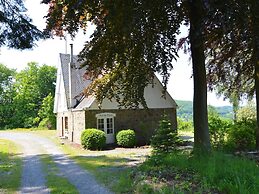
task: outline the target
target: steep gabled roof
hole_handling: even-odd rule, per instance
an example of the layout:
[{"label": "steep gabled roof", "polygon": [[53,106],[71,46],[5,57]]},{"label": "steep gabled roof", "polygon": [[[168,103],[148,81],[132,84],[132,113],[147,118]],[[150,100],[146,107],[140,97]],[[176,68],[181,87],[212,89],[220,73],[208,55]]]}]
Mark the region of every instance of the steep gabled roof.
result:
[{"label": "steep gabled roof", "polygon": [[[83,75],[85,74],[85,68],[82,68],[80,69],[81,62],[79,61],[77,56],[73,56],[73,66],[75,66],[71,69],[72,73],[72,98],[80,98],[81,95],[80,95],[84,88],[88,86],[91,82],[92,81],[84,79]],[[69,101],[69,73],[70,55],[68,54],[60,54],[61,65],[63,78],[64,80],[65,92],[67,100],[68,103]]]},{"label": "steep gabled roof", "polygon": [[[77,56],[73,56],[73,68],[71,69],[72,87],[73,110],[96,109],[100,108],[95,99],[95,97],[91,96],[85,97],[83,94],[83,89],[87,87],[92,81],[84,78],[85,73],[86,69],[84,68],[80,69],[81,62],[79,61]],[[69,97],[69,76],[70,54],[60,54],[60,63],[58,69],[55,98],[54,113],[60,112],[67,111],[70,106],[69,103],[70,102]],[[161,83],[155,75],[154,84],[149,84],[145,89],[144,96],[147,102],[148,108],[176,108],[177,106],[175,102],[168,92],[165,93],[166,98],[161,97],[162,95],[163,88]],[[101,106],[104,109],[118,109],[118,104],[114,101],[112,102],[105,100]]]},{"label": "steep gabled roof", "polygon": [[[70,107],[69,102],[69,72],[70,58],[70,54],[60,54],[60,63],[58,69],[55,98],[54,112],[58,112],[58,99],[62,98],[61,96],[65,95],[66,107]],[[81,62],[79,61],[77,56],[73,56],[73,68],[71,68],[71,76],[72,94],[72,98],[74,102],[73,106],[77,104],[76,99],[79,103],[84,97],[82,93],[83,89],[87,87],[91,82],[90,80],[87,80],[83,77],[85,73],[85,68],[80,68],[80,66]]]}]

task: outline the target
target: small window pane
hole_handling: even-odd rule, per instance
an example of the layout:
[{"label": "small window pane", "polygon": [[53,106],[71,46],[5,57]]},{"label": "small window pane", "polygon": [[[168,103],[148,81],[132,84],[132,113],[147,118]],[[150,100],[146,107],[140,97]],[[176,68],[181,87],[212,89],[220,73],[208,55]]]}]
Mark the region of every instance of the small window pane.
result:
[{"label": "small window pane", "polygon": [[104,119],[97,119],[97,128],[103,131],[104,131]]},{"label": "small window pane", "polygon": [[108,118],[106,119],[107,125],[107,134],[112,134],[113,132],[113,118]]}]

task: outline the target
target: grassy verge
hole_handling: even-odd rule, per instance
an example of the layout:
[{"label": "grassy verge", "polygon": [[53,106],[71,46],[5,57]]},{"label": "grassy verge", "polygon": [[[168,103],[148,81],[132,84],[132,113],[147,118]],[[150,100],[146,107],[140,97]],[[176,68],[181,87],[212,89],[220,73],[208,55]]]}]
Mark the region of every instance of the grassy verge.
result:
[{"label": "grassy verge", "polygon": [[61,193],[68,194],[77,194],[78,192],[76,188],[65,178],[61,176],[58,175],[60,174],[59,170],[56,165],[53,161],[51,157],[47,155],[42,155],[41,158],[41,160],[43,163],[44,172],[47,172],[46,178],[47,182],[47,187],[50,189],[51,193],[52,194],[63,194]]},{"label": "grassy verge", "polygon": [[18,156],[19,154],[17,146],[12,142],[10,141],[0,139],[0,193],[16,193],[20,186],[21,182],[22,163],[22,159]]},{"label": "grassy verge", "polygon": [[[90,151],[81,149],[77,147],[74,147],[68,144],[61,145],[61,141],[56,137],[56,130],[45,130],[17,129],[13,131],[26,131],[35,134],[43,136],[48,138],[55,142],[70,158],[74,160],[83,168],[87,170],[95,176],[98,181],[106,186],[116,193],[131,193],[133,182],[130,178],[132,171],[133,167],[126,166],[127,158],[129,158],[129,154],[118,154],[108,155],[104,153],[97,151]],[[46,169],[51,168],[51,170],[45,170],[48,172],[47,179],[47,183],[48,187],[52,190],[52,193],[63,193],[63,191],[67,191],[64,193],[75,193],[69,182],[65,179],[57,175],[59,174],[51,158],[47,156],[43,156],[42,160]],[[61,184],[62,186],[62,190],[58,190]],[[54,173],[49,172],[53,171]]]},{"label": "grassy verge", "polygon": [[255,162],[245,159],[223,154],[224,153],[214,153],[208,156],[193,157],[188,153],[173,153],[166,156],[153,156],[136,170],[133,177],[134,181],[134,192],[139,193],[243,193],[241,194],[250,193],[257,193],[259,190],[259,170],[257,165]]},{"label": "grassy verge", "polygon": [[89,154],[89,151],[84,151],[77,148],[74,148],[68,145],[63,145],[63,150],[69,154],[70,158],[77,162],[81,167],[87,170],[95,176],[98,181],[102,183],[114,192],[117,193],[131,193],[133,184],[133,182],[130,178],[133,167],[126,167],[126,163],[128,159],[126,159],[124,154],[104,155],[98,155],[94,156],[94,151],[90,156],[84,155],[84,153]]},{"label": "grassy verge", "polygon": [[[41,155],[41,160],[43,164],[44,172],[46,172],[47,173],[46,178],[47,182],[47,186],[50,190],[52,194],[62,194],[60,193],[69,194],[74,194],[78,193],[77,189],[65,178],[61,176],[59,170],[56,165],[52,159],[49,155]],[[45,137],[46,137],[57,143],[58,143],[58,140],[56,136],[56,130],[50,130],[42,128],[31,128],[27,129],[21,128],[10,130],[13,132],[27,132]],[[0,150],[1,148],[1,143],[0,145]],[[0,181],[1,179],[3,177],[0,177]],[[1,189],[0,192],[1,194]]]},{"label": "grassy verge", "polygon": [[[84,168],[91,172],[99,181],[103,183],[116,193],[200,193],[258,193],[259,189],[259,173],[258,164],[244,158],[235,157],[231,155],[227,155],[223,153],[215,152],[210,155],[205,156],[195,157],[188,152],[179,152],[166,155],[153,155],[144,163],[138,167],[127,167],[126,165],[128,158],[126,154],[106,155],[101,152],[91,152],[72,147],[66,144],[61,147],[68,155]],[[54,141],[58,142],[54,135],[56,131],[45,131],[43,132],[37,131],[37,133],[55,140]],[[48,175],[48,181],[53,182],[61,178],[56,173]],[[55,168],[50,159],[51,158],[43,158],[48,168]],[[54,186],[49,186],[57,189],[59,185],[68,185],[65,179],[64,182],[56,182]],[[61,193],[64,191],[58,191],[55,193]]]}]

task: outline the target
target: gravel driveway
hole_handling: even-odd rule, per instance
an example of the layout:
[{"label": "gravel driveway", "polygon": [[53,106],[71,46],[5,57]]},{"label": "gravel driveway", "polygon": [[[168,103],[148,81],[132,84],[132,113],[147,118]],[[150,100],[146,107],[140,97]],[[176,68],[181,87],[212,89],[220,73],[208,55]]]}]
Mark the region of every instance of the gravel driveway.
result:
[{"label": "gravel driveway", "polygon": [[70,159],[52,142],[48,139],[33,134],[22,132],[4,132],[0,132],[0,138],[2,138],[14,141],[22,147],[23,157],[23,169],[21,185],[20,193],[25,193],[46,194],[50,193],[49,189],[46,186],[45,174],[43,171],[40,159],[40,154],[49,154],[53,159],[60,171],[62,176],[68,179],[70,183],[74,185],[78,189],[79,193],[84,194],[107,194],[111,193],[108,189],[97,183],[92,175],[85,170],[78,166],[74,161]]}]

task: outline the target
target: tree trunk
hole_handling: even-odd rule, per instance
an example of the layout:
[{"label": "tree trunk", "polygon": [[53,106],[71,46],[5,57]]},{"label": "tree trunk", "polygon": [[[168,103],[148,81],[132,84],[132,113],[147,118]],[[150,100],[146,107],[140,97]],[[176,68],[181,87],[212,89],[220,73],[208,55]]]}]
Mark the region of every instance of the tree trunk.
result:
[{"label": "tree trunk", "polygon": [[232,94],[230,98],[230,102],[232,103],[233,109],[233,117],[235,123],[237,120],[237,112],[239,108],[239,96],[238,92],[236,92]]},{"label": "tree trunk", "polygon": [[257,1],[251,1],[252,3],[251,7],[252,15],[252,20],[253,38],[253,57],[255,65],[255,81],[256,99],[256,107],[257,115],[256,134],[256,149],[259,150],[259,2]]},{"label": "tree trunk", "polygon": [[191,0],[190,3],[190,34],[191,50],[193,69],[194,89],[193,110],[194,132],[194,151],[203,153],[204,152],[209,152],[211,148],[210,143],[209,131],[208,126],[207,101],[207,90],[206,73],[205,66],[204,43],[203,32],[204,26],[203,22],[204,16],[203,0]]}]

